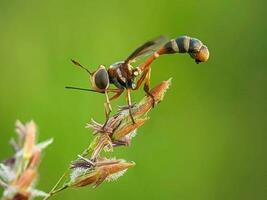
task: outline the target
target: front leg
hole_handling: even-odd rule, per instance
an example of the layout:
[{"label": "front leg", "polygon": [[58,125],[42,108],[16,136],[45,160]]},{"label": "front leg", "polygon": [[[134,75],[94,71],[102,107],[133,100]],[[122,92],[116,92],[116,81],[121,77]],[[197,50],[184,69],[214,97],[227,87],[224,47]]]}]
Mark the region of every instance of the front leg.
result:
[{"label": "front leg", "polygon": [[108,93],[108,90],[106,90],[105,94],[106,98],[106,102],[104,103],[105,113],[106,120],[103,126],[103,130],[107,124],[107,123],[109,119],[110,114],[112,110],[112,108],[110,102],[110,101],[115,99],[117,98],[123,93],[124,89],[120,89],[122,90],[118,90],[115,95],[110,98],[109,97],[107,93]]},{"label": "front leg", "polygon": [[123,93],[124,89],[121,89],[117,91],[116,94],[109,99],[110,101],[118,98],[118,96],[119,98],[122,93]]},{"label": "front leg", "polygon": [[111,103],[110,105],[110,100],[108,94],[108,93],[109,92],[105,91],[106,102],[104,103],[105,111],[106,120],[103,126],[103,130],[107,124],[107,123],[109,119],[110,114],[112,110]]},{"label": "front leg", "polygon": [[131,119],[133,124],[135,124],[135,122],[132,112],[132,107],[131,98],[130,94],[131,90],[127,88],[127,92],[126,99],[128,104],[129,112]]}]

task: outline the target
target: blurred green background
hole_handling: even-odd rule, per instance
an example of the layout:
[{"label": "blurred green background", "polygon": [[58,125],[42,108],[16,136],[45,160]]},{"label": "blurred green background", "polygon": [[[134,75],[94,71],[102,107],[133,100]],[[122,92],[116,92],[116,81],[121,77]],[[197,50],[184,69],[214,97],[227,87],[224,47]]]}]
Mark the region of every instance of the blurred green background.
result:
[{"label": "blurred green background", "polygon": [[[166,199],[201,200],[218,199],[255,199],[260,200],[267,199],[267,159],[266,155],[267,105],[266,50],[267,46],[266,5],[265,1],[228,0],[220,1],[207,0],[197,1],[147,1],[142,0],[128,1],[69,1],[65,0],[47,1],[6,1],[0,0],[0,156],[2,160],[13,153],[8,145],[9,138],[14,136],[14,125],[16,118],[25,122],[33,118],[37,123],[40,131],[39,139],[43,140],[52,137],[56,140],[46,151],[41,164],[38,188],[47,191],[52,187],[71,161],[88,145],[92,138],[90,130],[84,128],[86,123],[92,118],[98,121],[104,121],[104,112],[103,107],[104,95],[66,90],[65,85],[89,87],[87,74],[71,65],[70,59],[75,58],[93,70],[100,64],[109,65],[125,58],[139,45],[147,40],[163,34],[172,38],[186,34],[200,39],[209,47],[211,54],[209,62],[197,66],[187,55],[174,55],[164,56],[154,63],[152,69],[152,86],[173,76],[172,85],[163,102],[149,114],[151,119],[140,129],[130,148],[116,149],[113,155],[117,157],[135,161],[137,165],[114,183],[105,183],[96,189],[86,187],[78,190],[68,190],[58,195],[54,199]],[[141,90],[133,94],[134,101],[138,101],[145,93]],[[125,103],[124,97],[112,103],[114,108]]]}]

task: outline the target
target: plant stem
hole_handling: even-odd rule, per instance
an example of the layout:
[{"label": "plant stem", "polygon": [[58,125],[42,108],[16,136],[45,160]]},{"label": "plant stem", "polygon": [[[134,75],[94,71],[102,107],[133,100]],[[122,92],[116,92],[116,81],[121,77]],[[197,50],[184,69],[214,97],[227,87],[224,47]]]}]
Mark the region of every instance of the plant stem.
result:
[{"label": "plant stem", "polygon": [[49,193],[49,195],[42,200],[47,200],[48,199],[54,195],[68,188],[69,186],[70,185],[65,185],[60,188]]},{"label": "plant stem", "polygon": [[59,178],[59,180],[57,182],[48,194],[43,200],[47,200],[48,199],[53,195],[67,188],[68,186],[69,185],[65,185],[57,190],[56,189],[62,180],[66,175],[68,170]]}]

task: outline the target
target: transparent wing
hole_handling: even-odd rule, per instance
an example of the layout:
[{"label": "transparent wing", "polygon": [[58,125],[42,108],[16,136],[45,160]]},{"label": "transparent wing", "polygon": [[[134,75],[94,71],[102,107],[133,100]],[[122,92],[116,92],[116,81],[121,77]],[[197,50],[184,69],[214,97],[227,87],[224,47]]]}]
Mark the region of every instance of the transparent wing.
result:
[{"label": "transparent wing", "polygon": [[158,37],[153,40],[149,41],[145,43],[139,47],[129,56],[128,57],[125,61],[125,63],[130,63],[135,61],[136,59],[147,56],[155,52],[161,47],[165,44],[166,44],[168,40],[167,37],[163,36],[159,36],[161,37]]}]

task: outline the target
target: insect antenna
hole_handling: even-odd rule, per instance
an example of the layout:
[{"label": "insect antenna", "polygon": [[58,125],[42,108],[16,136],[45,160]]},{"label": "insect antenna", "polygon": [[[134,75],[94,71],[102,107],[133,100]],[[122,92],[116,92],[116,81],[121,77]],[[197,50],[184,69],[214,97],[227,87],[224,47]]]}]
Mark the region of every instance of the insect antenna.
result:
[{"label": "insect antenna", "polygon": [[77,90],[88,91],[100,93],[104,93],[104,91],[99,91],[91,89],[83,88],[69,86],[65,86],[66,89],[72,89]]},{"label": "insect antenna", "polygon": [[93,73],[91,73],[88,69],[83,66],[78,62],[72,59],[71,60],[74,65],[75,63],[75,65],[80,67],[85,70],[91,75],[93,75]]}]

